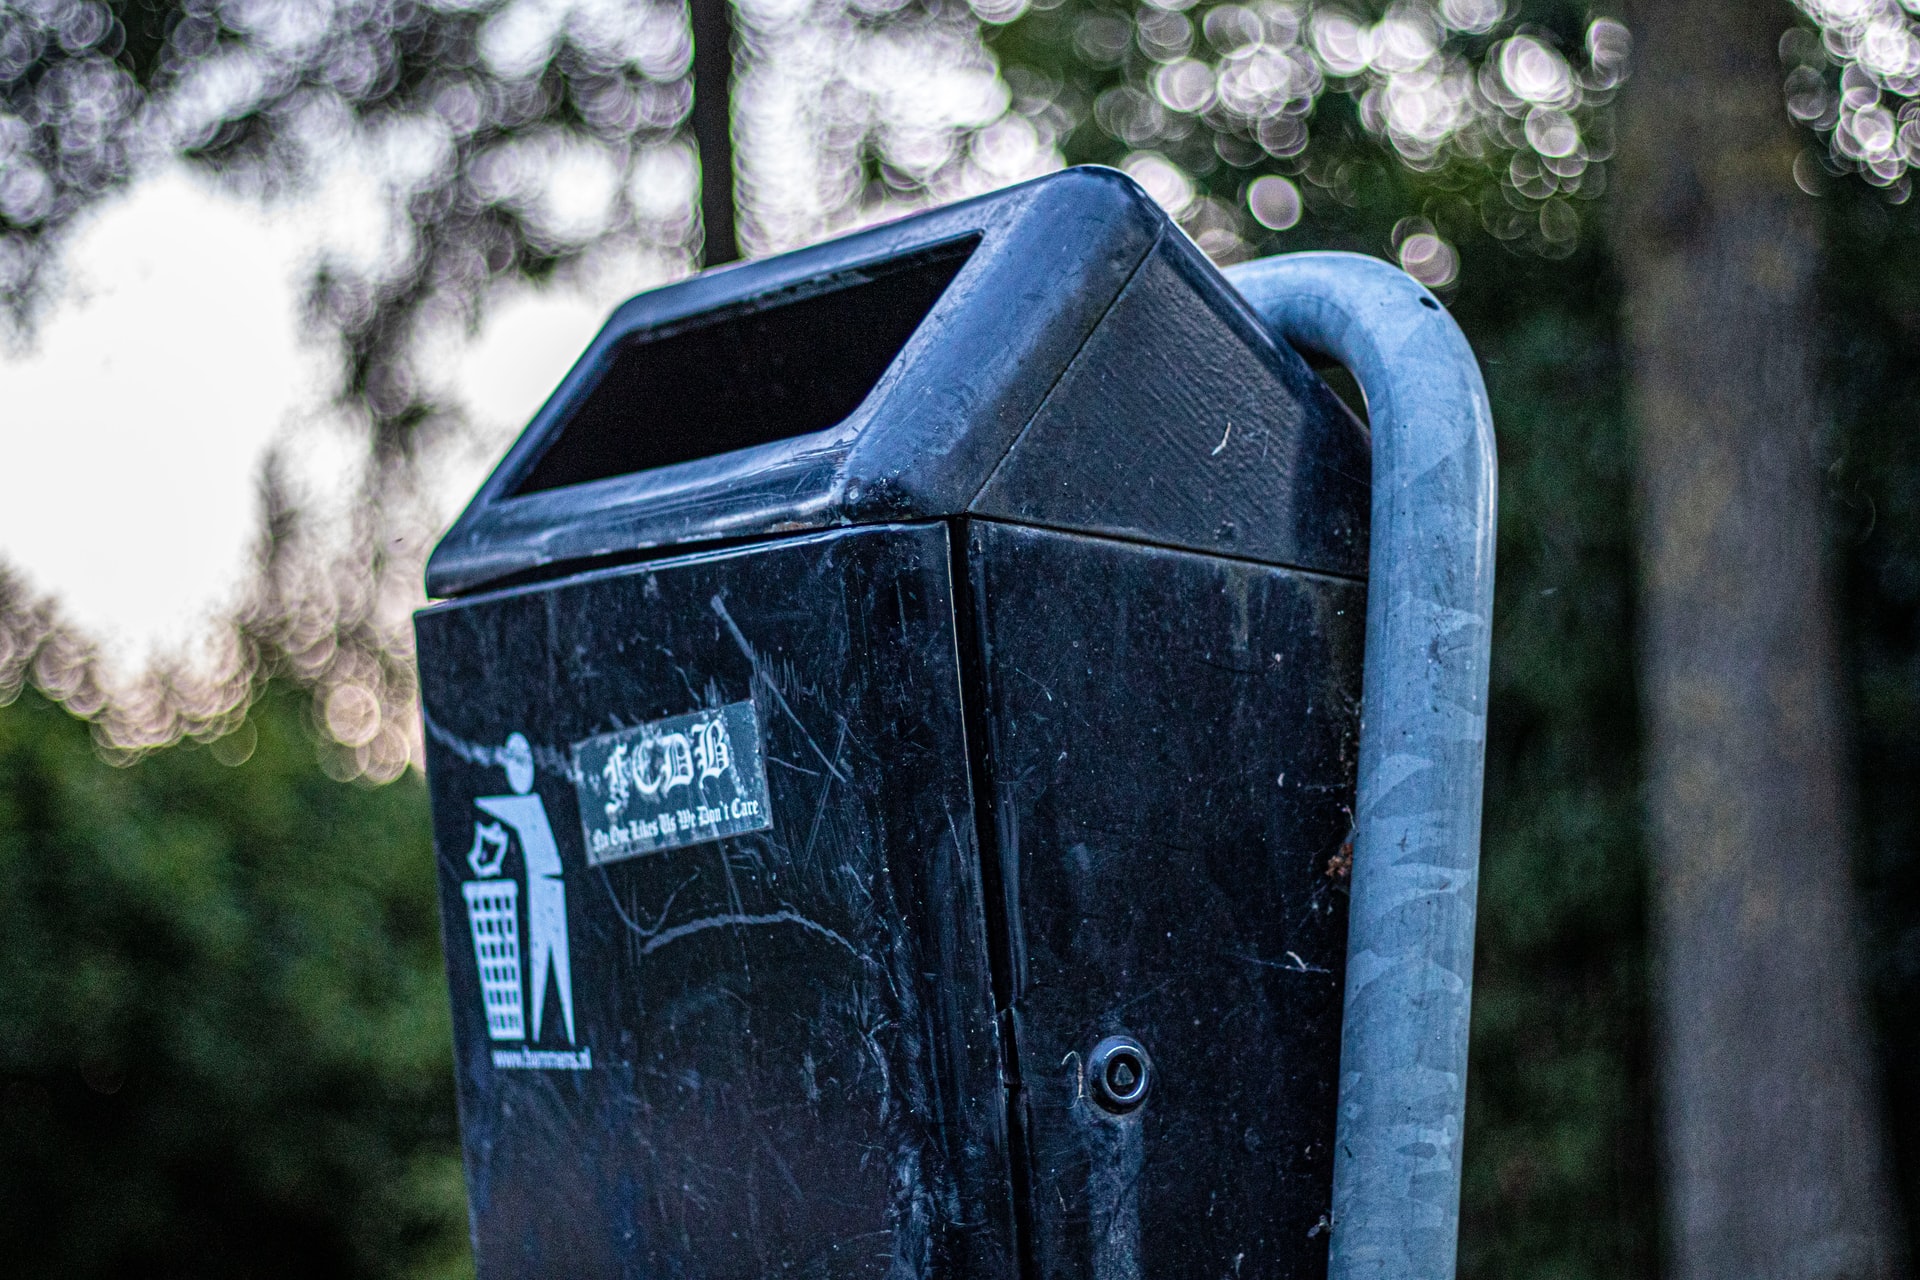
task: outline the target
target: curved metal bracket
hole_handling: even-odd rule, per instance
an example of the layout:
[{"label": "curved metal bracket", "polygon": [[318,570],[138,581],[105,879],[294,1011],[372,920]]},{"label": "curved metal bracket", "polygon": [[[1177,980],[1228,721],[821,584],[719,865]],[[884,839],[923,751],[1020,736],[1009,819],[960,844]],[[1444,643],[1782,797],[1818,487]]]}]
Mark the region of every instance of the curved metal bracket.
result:
[{"label": "curved metal bracket", "polygon": [[1451,1280],[1455,1268],[1491,633],[1496,465],[1491,415],[1478,365],[1460,329],[1430,293],[1405,273],[1378,259],[1350,253],[1300,253],[1228,268],[1226,275],[1277,337],[1336,359],[1351,371],[1366,395],[1372,434],[1372,514],[1357,804],[1333,1190],[1331,1280]]}]

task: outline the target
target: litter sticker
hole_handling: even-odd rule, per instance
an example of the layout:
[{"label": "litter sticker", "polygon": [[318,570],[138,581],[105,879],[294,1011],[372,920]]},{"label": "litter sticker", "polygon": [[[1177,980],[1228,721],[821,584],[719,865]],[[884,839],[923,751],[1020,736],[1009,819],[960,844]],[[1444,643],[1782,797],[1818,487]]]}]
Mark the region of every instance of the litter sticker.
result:
[{"label": "litter sticker", "polygon": [[[462,884],[489,1037],[493,1042],[532,1041],[540,1038],[549,982],[559,997],[561,1018],[567,1041],[576,1042],[563,867],[543,803],[533,789],[535,760],[525,735],[514,733],[496,757],[504,765],[512,794],[478,797],[473,804],[491,820],[477,821],[467,860],[476,877]],[[591,1069],[591,1049],[537,1050],[493,1049],[495,1068]],[[505,873],[506,856],[518,843],[526,884]],[[531,972],[523,972],[527,951],[531,952]]]},{"label": "litter sticker", "polygon": [[594,865],[771,828],[772,823],[756,713],[751,700],[666,719],[590,739],[572,747],[588,861]]}]

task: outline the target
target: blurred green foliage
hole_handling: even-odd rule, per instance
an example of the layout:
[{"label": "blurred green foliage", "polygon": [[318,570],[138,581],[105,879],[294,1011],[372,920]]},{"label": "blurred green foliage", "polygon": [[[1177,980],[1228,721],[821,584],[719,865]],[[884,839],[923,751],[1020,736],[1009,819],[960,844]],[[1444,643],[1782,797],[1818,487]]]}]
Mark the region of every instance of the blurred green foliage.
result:
[{"label": "blurred green foliage", "polygon": [[1563,264],[1524,259],[1470,240],[1456,311],[1482,358],[1500,436],[1501,477],[1494,663],[1462,1226],[1462,1272],[1479,1277],[1612,1277],[1655,1274],[1657,1248],[1645,918],[1646,871],[1639,842],[1637,724],[1632,665],[1632,474],[1616,326],[1619,291],[1604,256],[1591,247]]},{"label": "blurred green foliage", "polygon": [[332,783],[318,769],[304,694],[273,686],[240,731],[210,748],[184,744],[116,769],[97,755],[85,724],[30,690],[0,712],[0,1137],[0,1269],[18,1276],[442,1277],[469,1271],[453,1109],[450,1042],[424,790],[417,777],[380,789]]}]

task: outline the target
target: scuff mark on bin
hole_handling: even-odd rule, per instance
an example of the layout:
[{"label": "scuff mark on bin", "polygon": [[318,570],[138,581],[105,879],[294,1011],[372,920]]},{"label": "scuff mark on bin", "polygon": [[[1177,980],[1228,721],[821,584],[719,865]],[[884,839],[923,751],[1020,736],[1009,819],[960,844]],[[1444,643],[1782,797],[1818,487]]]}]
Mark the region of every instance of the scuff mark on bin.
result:
[{"label": "scuff mark on bin", "polygon": [[665,922],[677,895],[698,877],[690,876],[669,895],[653,925],[648,926],[635,919],[622,905],[613,889],[605,868],[599,868],[599,877],[616,914],[628,930],[642,940],[641,954],[646,955],[682,938],[710,929],[728,927],[754,927],[791,924],[830,939],[865,964],[873,962],[840,933],[788,907],[765,913],[731,912],[708,915],[668,926]]},{"label": "scuff mark on bin", "polygon": [[785,924],[795,925],[831,940],[865,963],[866,958],[851,942],[834,930],[795,911],[789,909],[766,913],[725,913],[696,919],[672,926],[653,934],[641,933],[646,939],[641,949],[643,956],[683,938],[709,929],[733,927],[741,928]]},{"label": "scuff mark on bin", "polygon": [[799,731],[829,773],[843,784],[849,781],[833,758],[829,757],[794,711],[785,695],[727,610],[722,596],[716,593],[710,600],[711,607],[726,627],[741,651],[753,665],[756,677],[773,696],[784,713]]},{"label": "scuff mark on bin", "polygon": [[1251,965],[1294,973],[1322,975],[1331,975],[1331,970],[1327,967],[1311,964],[1296,952],[1288,949],[1285,953],[1287,961],[1271,960],[1249,955],[1238,955],[1234,958]]},{"label": "scuff mark on bin", "polygon": [[[484,767],[505,766],[504,747],[468,741],[441,724],[423,709],[422,714],[423,725],[428,735],[466,762]],[[532,749],[536,767],[550,774],[575,782],[570,756],[558,749],[536,744]]]}]

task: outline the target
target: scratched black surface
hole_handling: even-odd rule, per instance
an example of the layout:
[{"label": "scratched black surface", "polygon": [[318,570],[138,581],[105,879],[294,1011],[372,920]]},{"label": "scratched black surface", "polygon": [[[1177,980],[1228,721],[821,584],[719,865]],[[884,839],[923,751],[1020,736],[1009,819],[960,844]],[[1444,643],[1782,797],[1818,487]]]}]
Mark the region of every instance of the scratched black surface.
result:
[{"label": "scratched black surface", "polygon": [[[1011,1254],[1004,1126],[960,703],[945,525],[864,528],[622,570],[435,607],[417,620],[465,1154],[480,1274],[489,1280],[522,1276],[1005,1275]],[[507,793],[506,773],[490,754],[517,731],[535,745],[536,791],[551,816],[563,863],[578,1041],[592,1050],[590,1071],[494,1069],[461,892],[480,796]],[[565,754],[570,743],[617,728],[750,697],[762,725],[775,827],[770,831],[587,868]],[[552,994],[536,1047],[568,1049]],[[521,876],[516,845],[504,871]]]},{"label": "scratched black surface", "polygon": [[[1309,1277],[1324,1276],[1346,917],[1344,882],[1327,874],[1351,823],[1365,588],[1354,581],[1021,526],[975,524],[969,548],[993,803],[992,836],[1004,884],[1011,1014],[1022,1084],[1032,1210],[1032,1275],[1048,1280],[1136,1277]],[[1088,1104],[1080,1074],[1087,1050],[1107,1034],[1133,1034],[1153,1057],[1153,1084],[1141,1109],[1118,1120]]]}]

